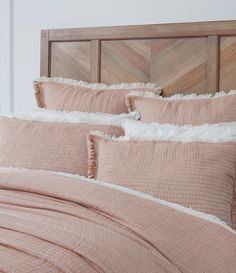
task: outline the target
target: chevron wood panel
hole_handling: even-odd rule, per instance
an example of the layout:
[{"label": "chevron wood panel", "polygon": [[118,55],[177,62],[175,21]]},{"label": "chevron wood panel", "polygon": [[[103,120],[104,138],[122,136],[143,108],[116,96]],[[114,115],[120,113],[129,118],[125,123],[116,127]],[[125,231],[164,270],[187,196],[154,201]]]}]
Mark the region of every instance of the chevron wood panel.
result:
[{"label": "chevron wood panel", "polygon": [[127,82],[139,81],[148,82],[156,82],[161,84],[164,88],[164,94],[167,95],[180,92],[187,93],[191,93],[195,92],[202,93],[206,92],[207,62],[207,38],[186,38],[182,39],[175,39],[131,40],[107,41],[102,41],[101,60],[101,80],[106,83]]},{"label": "chevron wood panel", "polygon": [[91,54],[90,47],[90,42],[86,41],[79,42],[53,42],[51,45],[51,75],[49,76],[56,77],[63,77],[70,78],[87,81],[90,81],[90,70],[91,72],[90,63],[90,58]]},{"label": "chevron wood panel", "polygon": [[223,37],[221,38],[220,49],[220,90],[223,90],[227,91],[232,89],[236,89],[236,37]]},{"label": "chevron wood panel", "polygon": [[183,38],[179,39],[158,39],[152,41],[151,54],[151,81],[160,83],[163,86],[165,95],[171,95],[175,93],[202,93],[206,92],[207,74],[207,38]]},{"label": "chevron wood panel", "polygon": [[107,83],[130,82],[142,81],[143,82],[150,82],[151,64],[151,40],[118,40],[116,41],[102,41],[101,52],[101,81]]}]

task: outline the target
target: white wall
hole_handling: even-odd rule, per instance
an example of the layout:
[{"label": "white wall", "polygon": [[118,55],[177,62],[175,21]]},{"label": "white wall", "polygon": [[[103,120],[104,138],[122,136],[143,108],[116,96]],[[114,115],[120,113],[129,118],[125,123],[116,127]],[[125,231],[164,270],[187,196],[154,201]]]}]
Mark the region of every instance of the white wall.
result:
[{"label": "white wall", "polygon": [[[14,19],[14,107],[17,112],[27,107],[32,107],[34,102],[32,88],[32,80],[39,75],[40,29],[45,28],[78,27],[89,26],[116,25],[156,23],[171,22],[197,21],[236,19],[236,0],[136,0],[37,0],[14,0]],[[6,0],[0,0],[0,11],[2,2]]]},{"label": "white wall", "polygon": [[10,80],[11,82],[10,75],[10,55],[10,20],[10,9],[9,0],[0,0],[0,111],[1,113],[5,113],[9,112],[10,108]]}]

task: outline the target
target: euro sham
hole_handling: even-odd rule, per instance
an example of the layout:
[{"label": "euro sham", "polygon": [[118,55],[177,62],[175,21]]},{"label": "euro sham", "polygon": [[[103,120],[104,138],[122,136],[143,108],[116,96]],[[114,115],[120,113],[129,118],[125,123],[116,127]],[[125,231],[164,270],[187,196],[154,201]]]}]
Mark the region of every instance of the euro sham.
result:
[{"label": "euro sham", "polygon": [[122,135],[123,131],[121,127],[117,126],[96,124],[56,122],[29,121],[13,117],[0,117],[0,167],[15,167],[46,170],[79,174],[83,176],[87,176],[88,157],[86,139],[90,130],[100,130],[118,136]]},{"label": "euro sham", "polygon": [[15,272],[20,273],[44,272],[56,273],[60,272],[93,273],[101,272],[106,273],[158,273],[162,272],[179,273],[202,272],[213,273],[235,273],[236,267],[236,239],[235,232],[214,217],[159,200],[143,194],[103,182],[86,179],[79,177],[32,170],[26,170],[4,169],[0,168],[0,254],[0,271],[7,273]]},{"label": "euro sham", "polygon": [[157,94],[161,94],[161,88],[158,84],[150,83],[134,83],[128,84],[108,85],[100,83],[88,83],[81,81],[59,78],[44,78],[37,79],[34,83],[34,87],[37,104],[39,107],[52,110],[65,111],[96,112],[115,114],[119,114],[128,112],[125,102],[125,96],[131,91],[151,91]]},{"label": "euro sham", "polygon": [[236,142],[228,141],[224,140],[216,142],[206,142],[196,139],[192,141],[174,141],[159,139],[161,140],[130,139],[128,136],[119,138],[113,138],[109,137],[104,134],[93,132],[88,138],[89,162],[88,177],[127,187],[139,191],[143,192],[162,199],[201,211],[206,213],[215,215],[232,227],[235,225],[235,212],[232,210],[236,176]]},{"label": "euro sham", "polygon": [[141,115],[141,121],[146,122],[170,123],[184,125],[190,124],[193,125],[198,125],[206,123],[210,124],[226,122],[236,122],[236,91],[233,90],[228,93],[220,92],[213,95],[198,95],[194,94],[190,95],[176,95],[164,98],[153,93],[145,94],[137,92],[130,93],[126,97],[126,104],[129,111],[139,111]]}]

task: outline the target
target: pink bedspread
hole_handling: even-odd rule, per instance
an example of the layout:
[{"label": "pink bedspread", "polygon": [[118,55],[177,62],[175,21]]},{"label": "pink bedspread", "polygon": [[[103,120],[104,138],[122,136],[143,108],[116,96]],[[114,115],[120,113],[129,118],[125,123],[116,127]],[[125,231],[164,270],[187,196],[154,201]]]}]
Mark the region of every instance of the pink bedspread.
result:
[{"label": "pink bedspread", "polygon": [[151,200],[83,180],[36,171],[28,171],[9,169],[0,169],[0,272],[12,273],[43,272],[71,272],[82,273],[103,272],[110,273],[114,272],[127,273],[236,273],[236,236],[233,232],[218,224],[184,213]]}]

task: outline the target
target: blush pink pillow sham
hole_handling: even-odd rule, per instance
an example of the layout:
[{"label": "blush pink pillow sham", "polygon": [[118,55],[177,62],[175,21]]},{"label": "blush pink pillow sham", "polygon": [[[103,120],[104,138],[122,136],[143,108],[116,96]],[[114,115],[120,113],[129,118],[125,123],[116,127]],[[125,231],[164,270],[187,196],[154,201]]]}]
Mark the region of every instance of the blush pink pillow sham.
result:
[{"label": "blush pink pillow sham", "polygon": [[114,114],[119,114],[128,112],[125,102],[125,97],[129,92],[137,90],[142,92],[151,91],[158,95],[161,93],[161,89],[158,84],[150,83],[137,83],[113,85],[108,85],[100,83],[88,83],[80,81],[58,78],[40,78],[34,82],[34,87],[37,103],[39,107],[52,110],[63,111],[99,112]]},{"label": "blush pink pillow sham", "polygon": [[97,133],[91,133],[88,138],[89,160],[89,164],[88,177],[123,186],[152,195],[152,196],[198,210],[206,213],[215,215],[228,224],[232,226],[234,225],[232,218],[232,204],[236,175],[236,142],[204,142],[199,140],[187,142],[161,140],[130,140],[126,137],[116,138],[111,138]]},{"label": "blush pink pillow sham", "polygon": [[120,136],[123,132],[122,128],[117,126],[108,125],[77,123],[54,122],[29,121],[16,118],[0,117],[0,167],[13,167],[44,170],[77,174],[84,176],[87,176],[88,166],[88,161],[87,146],[86,142],[88,133],[92,130],[101,130],[109,134]]},{"label": "blush pink pillow sham", "polygon": [[210,95],[177,95],[170,97],[163,98],[163,97],[153,94],[146,95],[137,92],[128,94],[126,97],[126,103],[129,111],[138,111],[141,115],[141,121],[146,122],[150,122],[169,123],[185,125],[187,124],[198,125],[206,123],[210,124],[226,122],[232,122],[236,121],[236,92],[234,90],[228,93],[220,92],[215,95],[216,96]]}]

